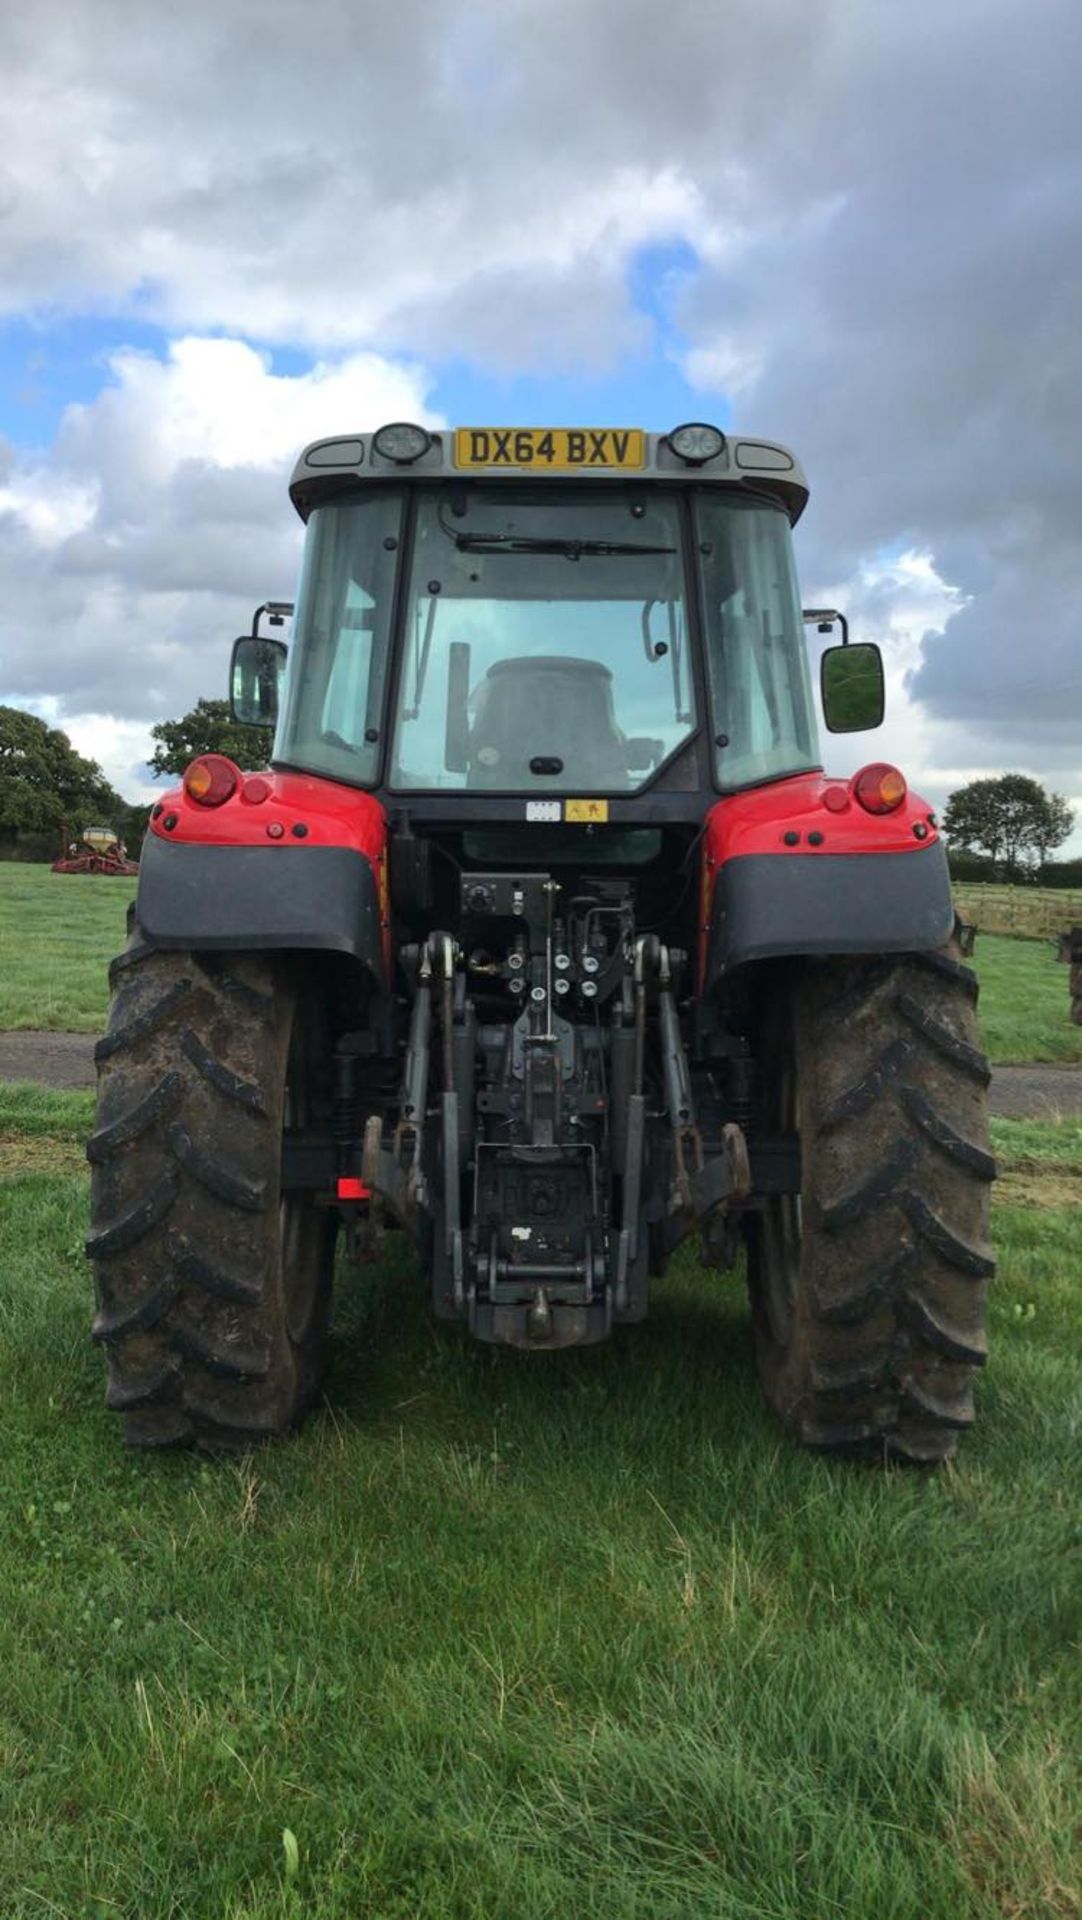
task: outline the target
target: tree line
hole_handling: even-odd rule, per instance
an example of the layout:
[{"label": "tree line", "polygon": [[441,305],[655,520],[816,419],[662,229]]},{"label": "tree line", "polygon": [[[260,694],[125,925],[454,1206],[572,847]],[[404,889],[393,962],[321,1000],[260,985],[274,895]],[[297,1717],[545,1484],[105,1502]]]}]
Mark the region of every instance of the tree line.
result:
[{"label": "tree line", "polygon": [[[146,827],[149,803],[128,801],[111,785],[99,763],[80,754],[63,731],[50,726],[35,714],[13,707],[0,705],[0,859],[51,861],[90,826],[108,826],[135,852]],[[202,700],[178,721],[162,721],[151,730],[156,744],[147,768],[155,775],[180,774],[195,755],[209,751],[225,752],[249,769],[264,764],[268,738],[260,729],[238,726],[231,718],[227,701]]]},{"label": "tree line", "polygon": [[[61,851],[65,842],[78,836],[85,827],[98,823],[113,826],[123,838],[130,824],[128,806],[110,784],[98,763],[77,753],[66,734],[26,711],[0,706],[0,856],[51,860]],[[134,837],[141,837],[143,809],[139,809],[140,823]]]},{"label": "tree line", "polygon": [[[949,842],[951,869],[956,878],[999,880],[1010,885],[1038,879],[1055,882],[1057,876],[1049,872],[1049,855],[1069,837],[1074,825],[1074,810],[1063,796],[1047,791],[1039,781],[1018,772],[970,782],[950,795],[943,815],[942,828]],[[1082,868],[1082,863],[1061,863]]]}]

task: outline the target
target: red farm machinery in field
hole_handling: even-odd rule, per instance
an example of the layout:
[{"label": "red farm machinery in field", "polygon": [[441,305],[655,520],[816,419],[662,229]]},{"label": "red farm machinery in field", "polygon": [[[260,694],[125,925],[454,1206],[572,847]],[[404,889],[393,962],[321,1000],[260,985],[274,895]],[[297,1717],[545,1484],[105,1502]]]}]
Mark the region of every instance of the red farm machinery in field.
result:
[{"label": "red farm machinery in field", "polygon": [[106,827],[91,827],[84,830],[79,841],[68,842],[67,851],[52,863],[51,870],[56,873],[71,874],[94,874],[112,877],[136,876],[139,864],[129,859],[125,845],[113,829]]}]

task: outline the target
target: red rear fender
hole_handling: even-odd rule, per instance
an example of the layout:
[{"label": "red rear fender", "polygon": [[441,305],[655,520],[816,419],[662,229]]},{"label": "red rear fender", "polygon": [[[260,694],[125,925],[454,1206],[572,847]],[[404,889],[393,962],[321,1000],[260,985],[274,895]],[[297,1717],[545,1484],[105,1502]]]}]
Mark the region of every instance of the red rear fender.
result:
[{"label": "red rear fender", "polygon": [[698,962],[703,987],[734,967],[758,958],[932,949],[949,936],[953,915],[946,861],[933,816],[926,802],[911,792],[891,813],[871,814],[856,800],[851,779],[832,780],[817,772],[798,775],[735,794],[717,803],[707,816],[703,844]]},{"label": "red rear fender", "polygon": [[363,854],[374,864],[386,850],[387,824],[383,807],[371,794],[313,775],[281,770],[243,775],[237,791],[222,804],[211,808],[188,799],[182,785],[169,791],[153,808],[149,830],[164,840],[245,847],[306,842],[312,845],[349,848]]},{"label": "red rear fender", "polygon": [[730,795],[712,808],[706,819],[705,861],[714,869],[730,858],[752,854],[862,854],[911,851],[929,844],[938,837],[929,804],[910,791],[896,812],[875,815],[866,811],[854,797],[850,778],[831,779],[817,772],[803,774]]},{"label": "red rear fender", "polygon": [[190,799],[181,785],[154,805],[140,867],[137,918],[152,943],[173,947],[321,949],[348,953],[363,961],[374,977],[391,977],[391,945],[386,814],[373,795],[316,776],[282,770],[242,776],[236,792],[212,808]]}]

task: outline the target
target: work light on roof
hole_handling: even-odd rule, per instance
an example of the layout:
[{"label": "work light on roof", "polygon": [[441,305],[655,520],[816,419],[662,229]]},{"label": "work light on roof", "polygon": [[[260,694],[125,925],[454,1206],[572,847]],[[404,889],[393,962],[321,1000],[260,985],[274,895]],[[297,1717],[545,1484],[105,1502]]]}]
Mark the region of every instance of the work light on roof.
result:
[{"label": "work light on roof", "polygon": [[670,446],[677,455],[688,464],[699,465],[720,455],[725,445],[725,436],[717,427],[705,423],[691,422],[677,427],[668,436]]},{"label": "work light on roof", "polygon": [[380,455],[398,464],[410,464],[422,456],[431,445],[431,435],[421,425],[400,422],[386,425],[377,431],[373,440],[374,449]]}]

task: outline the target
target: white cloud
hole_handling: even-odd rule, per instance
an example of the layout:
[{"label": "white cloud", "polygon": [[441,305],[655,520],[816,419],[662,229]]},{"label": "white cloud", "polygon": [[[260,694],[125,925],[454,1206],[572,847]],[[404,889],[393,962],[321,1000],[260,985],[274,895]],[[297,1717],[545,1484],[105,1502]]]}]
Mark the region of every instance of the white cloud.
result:
[{"label": "white cloud", "polygon": [[66,411],[53,449],[11,461],[0,498],[0,602],[4,606],[0,698],[45,706],[129,792],[155,720],[184,711],[196,697],[224,690],[227,645],[262,598],[289,596],[299,557],[301,530],[286,493],[292,459],[306,440],[403,417],[439,424],[426,401],[428,379],[423,369],[362,352],[295,377],[274,374],[266,356],[238,341],[189,337],[173,343],[165,359],[128,352],[113,356],[110,384],[95,402]]},{"label": "white cloud", "polygon": [[[938,785],[939,727],[934,718],[910,693],[911,676],[920,661],[923,642],[929,632],[942,633],[965,603],[958,589],[940,578],[931,555],[911,550],[892,556],[880,556],[862,563],[847,580],[806,585],[806,596],[812,604],[839,607],[849,618],[852,641],[876,641],[882,649],[887,686],[886,718],[883,733],[832,736],[823,731],[824,756],[831,772],[847,775],[870,759],[890,757],[918,784],[917,776],[931,787]],[[840,634],[827,635],[820,644],[813,629],[808,636],[817,654],[823,645],[836,644]]]},{"label": "white cloud", "polygon": [[[1077,857],[1082,851],[1082,771],[1077,756],[1058,763],[1034,756],[1033,747],[1022,733],[1004,740],[972,727],[965,719],[942,714],[920,696],[921,671],[929,645],[941,642],[954,622],[971,607],[971,598],[942,577],[931,553],[909,550],[863,562],[846,581],[806,586],[805,599],[812,604],[837,607],[849,616],[852,640],[875,640],[882,649],[886,682],[885,722],[882,731],[839,736],[821,733],[827,771],[846,776],[870,760],[884,757],[901,767],[914,787],[935,807],[942,809],[950,793],[970,781],[1008,771],[1028,772],[1062,794],[1079,810],[1076,832],[1058,857]],[[815,653],[840,638],[836,633],[821,640],[809,636]]]},{"label": "white cloud", "polygon": [[17,523],[37,547],[55,547],[88,525],[92,519],[98,494],[96,476],[81,481],[58,472],[51,463],[44,461],[20,465],[13,460],[7,484],[0,485],[0,523],[6,517]]},{"label": "white cloud", "polygon": [[[540,106],[552,49],[524,0],[474,9],[473,48],[467,55],[455,17],[409,0],[394,10],[346,5],[339,0],[288,1],[272,11],[249,0],[144,9],[135,34],[127,0],[100,0],[90,11],[69,0],[42,0],[33,36],[8,15],[0,24],[0,59],[21,78],[4,99],[0,199],[5,211],[5,270],[0,301],[9,311],[77,303],[127,308],[179,332],[218,329],[340,353],[359,344],[429,347],[440,317],[469,314],[469,289],[497,274],[526,283],[585,274],[594,282],[615,276],[632,250],[655,238],[707,231],[709,219],[700,188],[674,159],[658,103],[627,103],[641,124],[631,144],[623,113],[610,111],[611,90],[643,92],[645,74],[619,75],[619,50],[596,43],[594,22],[551,0],[548,31],[577,41],[577,63],[564,77],[551,111]],[[634,36],[638,0],[628,0],[624,25]]]},{"label": "white cloud", "polygon": [[763,357],[749,347],[741,348],[733,342],[719,340],[710,346],[690,349],[681,356],[680,365],[684,376],[692,390],[713,396],[738,399],[754,387],[763,370]]},{"label": "white cloud", "polygon": [[139,722],[123,721],[108,713],[87,713],[72,717],[63,713],[56,698],[32,702],[31,709],[50,725],[64,731],[77,751],[100,764],[108,780],[123,797],[134,804],[144,799],[149,804],[159,791],[147,769],[146,760],[152,744],[147,727]]},{"label": "white cloud", "polygon": [[121,351],[110,359],[113,387],[90,407],[70,408],[60,439],[60,456],[78,464],[92,460],[104,432],[116,431],[144,466],[148,451],[159,474],[192,460],[222,469],[274,466],[286,460],[307,440],[382,418],[425,415],[425,377],[419,369],[396,365],[372,353],[354,353],[332,364],[320,363],[304,375],[284,376],[272,372],[269,357],[237,339],[187,337],[171,342],[165,362],[149,354]]}]

